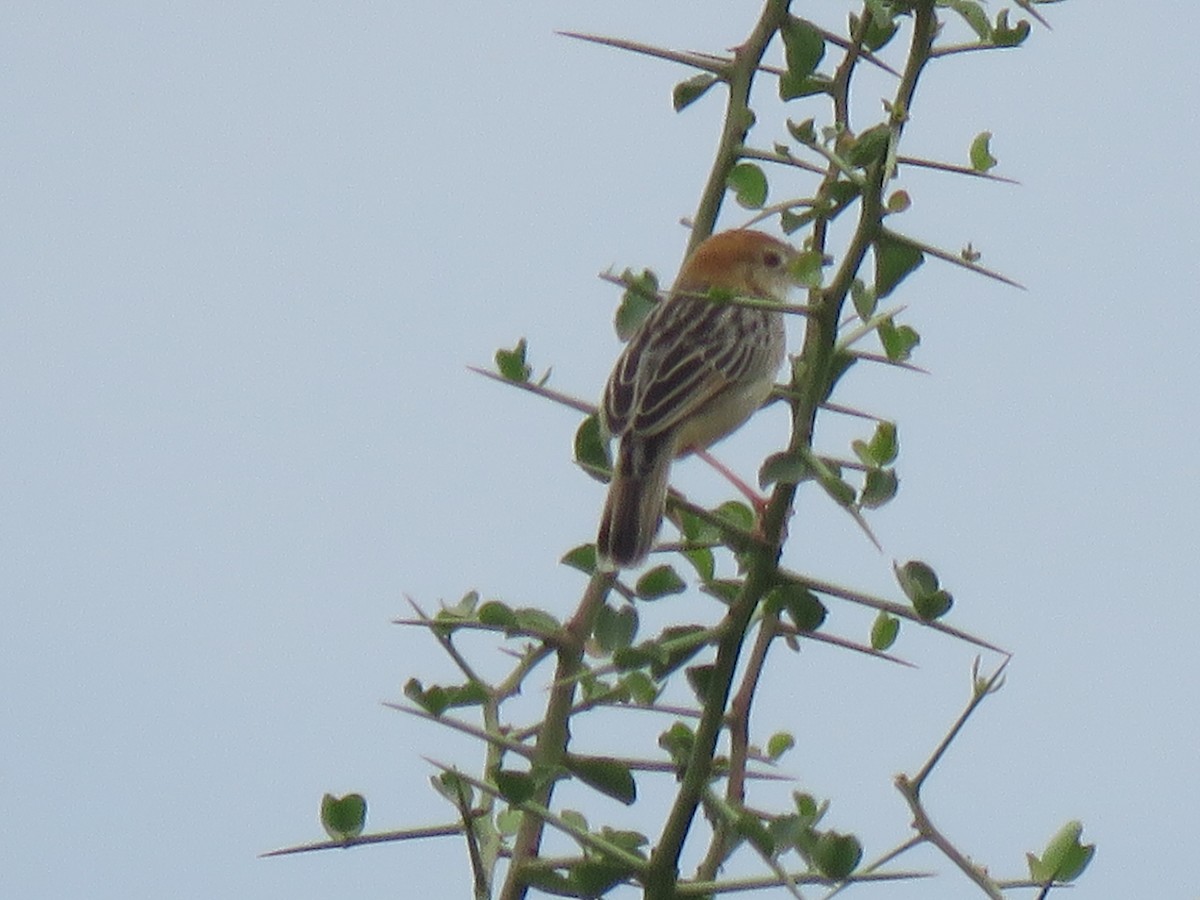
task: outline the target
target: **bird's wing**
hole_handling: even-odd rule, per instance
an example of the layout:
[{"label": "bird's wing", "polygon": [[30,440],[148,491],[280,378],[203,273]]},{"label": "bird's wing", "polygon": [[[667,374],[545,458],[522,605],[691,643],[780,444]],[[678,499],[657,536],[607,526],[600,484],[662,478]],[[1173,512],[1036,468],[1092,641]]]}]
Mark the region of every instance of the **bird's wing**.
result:
[{"label": "bird's wing", "polygon": [[757,317],[744,315],[748,310],[729,304],[678,295],[655,309],[622,353],[607,384],[602,406],[607,430],[614,435],[630,431],[645,436],[656,435],[690,417],[755,368],[762,341],[749,334],[747,327]]}]

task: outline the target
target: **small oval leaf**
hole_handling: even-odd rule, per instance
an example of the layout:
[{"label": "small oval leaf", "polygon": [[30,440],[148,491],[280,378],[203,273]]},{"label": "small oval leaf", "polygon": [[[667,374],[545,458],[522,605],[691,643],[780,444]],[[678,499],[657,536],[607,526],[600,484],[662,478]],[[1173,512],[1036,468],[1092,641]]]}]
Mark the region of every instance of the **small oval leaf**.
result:
[{"label": "small oval leaf", "polygon": [[683,592],[686,588],[686,584],[670,565],[662,565],[653,568],[642,575],[637,581],[635,587],[635,593],[641,600],[656,600],[666,596]]},{"label": "small oval leaf", "polygon": [[700,73],[675,85],[672,94],[672,99],[674,110],[679,112],[700,98],[718,81],[717,77],[709,73]]},{"label": "small oval leaf", "polygon": [[897,638],[900,626],[899,619],[881,610],[878,614],[872,626],[870,640],[872,648],[879,651],[885,651],[894,645]]},{"label": "small oval leaf", "polygon": [[320,810],[321,825],[334,841],[348,841],[360,835],[365,826],[367,807],[365,799],[361,794],[353,793],[340,798],[327,793],[323,797]]},{"label": "small oval leaf", "polygon": [[766,175],[760,167],[752,163],[743,162],[734,166],[727,177],[727,186],[734,191],[737,202],[742,206],[749,209],[759,209],[765,204],[768,194],[768,185]]},{"label": "small oval leaf", "polygon": [[616,759],[609,757],[572,755],[566,759],[565,764],[569,771],[580,780],[604,794],[628,805],[635,803],[637,796],[636,783],[628,766]]},{"label": "small oval leaf", "polygon": [[532,374],[532,368],[526,364],[527,343],[525,338],[521,338],[512,350],[498,349],[495,354],[495,360],[499,373],[508,380],[520,382],[527,382]]},{"label": "small oval leaf", "polygon": [[989,171],[999,162],[990,154],[989,143],[993,133],[985,131],[976,136],[971,143],[969,154],[971,166],[975,171],[984,172]]}]

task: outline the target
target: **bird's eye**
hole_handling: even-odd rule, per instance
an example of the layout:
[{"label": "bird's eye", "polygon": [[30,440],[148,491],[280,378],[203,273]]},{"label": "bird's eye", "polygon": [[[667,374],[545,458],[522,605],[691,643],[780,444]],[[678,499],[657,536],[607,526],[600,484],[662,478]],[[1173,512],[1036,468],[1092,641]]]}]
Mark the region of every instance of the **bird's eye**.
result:
[{"label": "bird's eye", "polygon": [[762,261],[765,266],[770,269],[774,269],[778,268],[782,265],[783,261],[781,254],[775,251],[768,251],[763,254]]}]

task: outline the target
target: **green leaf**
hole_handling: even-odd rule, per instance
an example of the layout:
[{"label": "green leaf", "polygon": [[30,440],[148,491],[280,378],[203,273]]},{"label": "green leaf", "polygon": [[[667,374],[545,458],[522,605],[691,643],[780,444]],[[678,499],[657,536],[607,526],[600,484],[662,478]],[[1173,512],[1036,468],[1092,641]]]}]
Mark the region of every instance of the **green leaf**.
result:
[{"label": "green leaf", "polygon": [[567,896],[591,898],[603,896],[620,883],[629,879],[636,872],[629,865],[607,858],[602,859],[586,858],[574,863],[567,868],[567,879],[571,887],[570,892],[563,895]]},{"label": "green leaf", "polygon": [[795,739],[789,732],[777,732],[770,737],[767,744],[767,756],[772,761],[777,761],[783,754],[792,749],[795,745]]},{"label": "green leaf", "polygon": [[720,79],[709,73],[700,73],[675,85],[672,94],[673,109],[678,113],[697,100],[711,88]]},{"label": "green leaf", "polygon": [[1095,844],[1080,844],[1083,825],[1078,821],[1071,821],[1062,827],[1049,842],[1040,859],[1032,853],[1027,853],[1027,860],[1032,880],[1042,883],[1073,881],[1081,875],[1093,858],[1095,850]]},{"label": "green leaf", "polygon": [[668,651],[655,640],[649,640],[635,646],[620,648],[613,653],[612,660],[618,670],[625,671],[636,669],[664,662],[668,656]]},{"label": "green leaf", "polygon": [[788,581],[775,586],[766,595],[766,609],[786,613],[798,630],[805,632],[815,631],[823,624],[827,615],[827,610],[814,593],[801,585]]},{"label": "green leaf", "polygon": [[709,630],[697,625],[683,625],[666,627],[659,638],[658,645],[664,652],[661,658],[650,663],[650,674],[656,679],[661,679],[674,671],[696,655],[710,640]]},{"label": "green leaf", "polygon": [[601,838],[607,842],[639,857],[646,858],[643,848],[649,843],[649,839],[643,834],[635,831],[620,829],[615,829],[608,826],[603,826],[600,831]]},{"label": "green leaf", "polygon": [[1008,24],[1008,9],[1002,9],[998,14],[996,23],[992,31],[991,43],[998,47],[1010,47],[1017,46],[1024,42],[1030,33],[1031,27],[1027,20],[1021,20],[1014,26],[1010,28]]},{"label": "green leaf", "polygon": [[540,609],[531,607],[516,609],[517,627],[522,633],[538,637],[548,637],[557,634],[561,629],[561,623],[550,614]]},{"label": "green leaf", "polygon": [[450,686],[433,685],[426,690],[418,679],[412,678],[405,685],[404,694],[433,716],[440,716],[447,708],[480,705],[488,699],[488,691],[484,685],[476,681],[469,681],[462,685]]},{"label": "green leaf", "polygon": [[598,480],[607,480],[598,472],[611,471],[612,465],[608,442],[603,436],[597,416],[593,414],[586,417],[581,423],[574,436],[574,447],[575,461],[590,475]]},{"label": "green leaf", "polygon": [[636,801],[637,794],[635,781],[628,766],[612,757],[588,756],[569,754],[564,763],[571,773],[585,783],[604,794],[629,806]]},{"label": "green leaf", "polygon": [[907,191],[901,190],[896,190],[886,199],[885,208],[887,212],[892,214],[904,212],[911,207],[911,198]]},{"label": "green leaf", "polygon": [[840,471],[825,464],[821,464],[816,467],[816,475],[817,481],[829,496],[837,503],[842,506],[851,506],[855,501],[857,493],[854,487],[840,477]]},{"label": "green leaf", "polygon": [[891,501],[897,493],[899,481],[894,469],[872,469],[866,473],[863,487],[859,499],[860,506],[869,509],[876,509]]},{"label": "green leaf", "polygon": [[853,834],[843,834],[833,831],[826,831],[819,836],[812,851],[814,866],[826,877],[836,880],[842,880],[854,871],[862,856],[862,846]]},{"label": "green leaf", "polygon": [[877,298],[873,289],[866,287],[861,280],[856,278],[851,285],[851,299],[857,313],[864,322],[870,319],[874,314],[877,307]]},{"label": "green leaf", "polygon": [[969,155],[970,163],[973,170],[981,172],[988,172],[997,164],[997,160],[991,155],[989,145],[993,133],[985,131],[977,135],[973,140],[970,146]]},{"label": "green leaf", "polygon": [[691,563],[701,581],[705,582],[711,580],[715,573],[715,557],[711,549],[703,547],[682,551],[682,555]]},{"label": "green leaf", "polygon": [[639,276],[627,268],[621,275],[621,281],[626,287],[614,318],[614,327],[620,341],[628,341],[659,301],[659,284],[656,274],[645,268]]},{"label": "green leaf", "polygon": [[815,71],[825,53],[825,41],[819,30],[809,21],[789,15],[782,24],[780,32],[784,45],[788,73],[796,78],[806,77]]},{"label": "green leaf", "polygon": [[981,41],[989,41],[991,33],[991,24],[982,6],[973,0],[939,0],[939,5],[947,7],[958,13],[977,35]]},{"label": "green leaf", "polygon": [[746,531],[751,531],[755,526],[755,515],[752,509],[746,504],[739,501],[726,501],[713,511],[715,516],[731,525]]},{"label": "green leaf", "polygon": [[532,368],[526,364],[526,357],[527,343],[525,338],[521,338],[512,350],[498,349],[495,354],[495,360],[499,373],[508,380],[519,382],[527,382],[532,374]]},{"label": "green leaf", "polygon": [[902,590],[909,599],[918,615],[925,621],[932,621],[942,616],[949,611],[953,604],[952,595],[940,588],[937,576],[931,567],[921,561],[909,561],[900,566],[893,567]]},{"label": "green leaf", "polygon": [[801,213],[794,212],[793,209],[785,208],[780,211],[779,225],[786,235],[790,235],[804,227],[813,219],[813,210],[807,209]]},{"label": "green leaf", "polygon": [[593,634],[600,648],[607,653],[611,653],[620,648],[631,646],[638,628],[638,614],[632,605],[626,603],[616,610],[606,603],[601,605],[597,613]]},{"label": "green leaf", "polygon": [[787,70],[779,79],[779,92],[781,99],[786,101],[826,89],[827,80],[812,77],[825,53],[825,40],[812,23],[793,16],[788,16],[780,30],[784,45]]},{"label": "green leaf", "polygon": [[457,604],[450,606],[443,606],[435,618],[439,619],[446,617],[457,619],[472,618],[479,599],[478,591],[467,591]]},{"label": "green leaf", "polygon": [[759,209],[765,204],[768,194],[768,188],[767,179],[763,171],[757,164],[742,162],[732,168],[727,177],[727,186],[734,191],[737,202],[746,209]]},{"label": "green leaf", "polygon": [[877,425],[870,444],[871,456],[879,466],[885,466],[895,461],[898,456],[899,450],[897,428],[894,422],[880,421]]},{"label": "green leaf", "polygon": [[658,741],[659,746],[667,752],[676,766],[681,766],[687,763],[690,757],[695,738],[695,733],[682,722],[675,722],[669,729],[661,734]]},{"label": "green leaf", "polygon": [[715,542],[719,540],[721,536],[720,529],[715,525],[686,510],[681,509],[678,513],[678,525],[683,535],[688,541],[702,544]]},{"label": "green leaf", "polygon": [[859,440],[852,441],[852,448],[858,457],[865,465],[875,468],[885,466],[895,461],[898,454],[897,430],[894,423],[882,421],[877,424],[876,429],[869,443]]},{"label": "green leaf", "polygon": [[431,784],[438,793],[457,806],[461,802],[465,803],[468,808],[473,804],[474,788],[461,777],[456,771],[442,771],[431,778]]},{"label": "green leaf", "polygon": [[785,73],[780,79],[780,95],[782,100],[786,101],[829,92],[832,85],[832,80],[823,75],[816,73],[806,78],[798,80],[792,78]]},{"label": "green leaf", "polygon": [[853,166],[865,168],[877,161],[883,159],[887,152],[892,134],[890,126],[882,124],[869,128],[861,133],[843,152],[845,161]]},{"label": "green leaf", "polygon": [[690,667],[685,672],[687,680],[698,700],[702,703],[707,702],[709,689],[712,682],[714,668],[713,664],[703,664]]},{"label": "green leaf", "polygon": [[880,300],[886,297],[900,284],[902,280],[924,262],[924,254],[920,249],[909,243],[885,234],[877,239],[874,246],[875,268],[875,296]]},{"label": "green leaf", "polygon": [[336,841],[348,841],[360,835],[365,827],[367,805],[363,795],[355,793],[339,798],[327,793],[322,798],[320,810],[320,818],[322,826],[331,838]]},{"label": "green leaf", "polygon": [[470,680],[462,685],[454,686],[447,689],[448,707],[464,707],[481,705],[489,699],[488,689],[478,681]]},{"label": "green leaf", "polygon": [[786,452],[780,452],[771,455],[765,461],[759,472],[759,484],[761,488],[766,488],[773,483],[792,484],[797,484],[813,476],[812,470],[803,457],[797,454],[790,454]]},{"label": "green leaf", "polygon": [[798,252],[789,267],[789,271],[796,283],[807,287],[816,288],[822,287],[824,258],[822,253],[811,250]]},{"label": "green leaf", "polygon": [[484,603],[479,610],[478,618],[481,624],[511,630],[516,628],[518,624],[517,618],[513,610],[501,601],[493,600]]},{"label": "green leaf", "polygon": [[827,198],[839,207],[844,206],[857,198],[861,192],[861,188],[853,182],[846,180],[840,179],[827,186],[822,196]]},{"label": "green leaf", "polygon": [[585,832],[590,831],[586,817],[581,813],[575,810],[563,809],[560,816],[563,820],[580,831]]},{"label": "green leaf", "polygon": [[512,809],[505,809],[497,814],[496,819],[496,823],[497,831],[502,835],[510,837],[516,835],[524,818],[523,814],[518,810]]},{"label": "green leaf", "polygon": [[897,326],[891,316],[880,321],[876,329],[887,358],[893,361],[906,361],[911,358],[912,351],[920,342],[920,336],[914,329],[906,325]]},{"label": "green leaf", "polygon": [[856,361],[856,357],[847,350],[843,349],[835,349],[829,365],[829,376],[824,399],[828,399],[842,376],[852,368]]},{"label": "green leaf", "polygon": [[794,791],[792,795],[794,803],[798,813],[812,824],[816,824],[824,814],[824,808],[828,801],[819,804],[812,795],[804,792]]},{"label": "green leaf", "polygon": [[622,677],[620,683],[624,690],[628,692],[629,698],[637,705],[645,706],[654,702],[662,691],[654,681],[642,671],[633,671]]},{"label": "green leaf", "polygon": [[922,561],[910,560],[899,566],[893,566],[900,587],[910,601],[936,592],[939,588],[939,580],[932,567]]},{"label": "green leaf", "polygon": [[807,847],[811,844],[810,834],[799,815],[787,814],[774,817],[767,825],[776,847],[781,848],[799,847],[803,845]]},{"label": "green leaf", "polygon": [[629,698],[619,681],[616,687],[589,671],[580,671],[578,679],[581,696],[586,701],[593,701],[601,698],[615,702],[623,702]]},{"label": "green leaf", "polygon": [[814,119],[810,118],[798,123],[794,122],[789,118],[786,122],[786,126],[790,134],[798,143],[805,145],[811,145],[817,143],[817,137],[815,129]]},{"label": "green leaf", "polygon": [[924,621],[933,621],[943,616],[952,608],[953,602],[952,595],[945,591],[939,591],[913,601],[913,608]]},{"label": "green leaf", "polygon": [[449,699],[444,688],[435,685],[426,690],[421,681],[415,678],[410,678],[406,683],[403,689],[404,694],[428,713],[436,717],[441,715],[449,705]]},{"label": "green leaf", "polygon": [[532,798],[537,788],[536,782],[530,773],[496,768],[492,773],[494,784],[504,800],[512,805],[517,806]]},{"label": "green leaf", "polygon": [[[898,31],[898,26],[893,18],[894,12],[892,8],[880,2],[873,3],[868,0],[867,6],[872,12],[872,16],[862,40],[863,45],[870,51],[875,52],[885,46]],[[856,15],[850,14],[850,33],[857,33],[860,21]],[[876,11],[877,6],[880,11]]]},{"label": "green leaf", "polygon": [[590,543],[578,546],[569,551],[561,558],[560,562],[565,565],[578,570],[589,576],[595,572],[597,560],[596,546]]},{"label": "green leaf", "polygon": [[723,579],[714,579],[704,584],[703,591],[726,605],[732,604],[739,594],[742,587],[742,582],[737,580]]},{"label": "green leaf", "polygon": [[539,888],[542,892],[552,895],[566,897],[581,897],[579,890],[570,878],[553,869],[543,867],[541,868],[530,868],[524,875],[524,881],[531,887]]},{"label": "green leaf", "polygon": [[753,846],[762,854],[767,857],[775,856],[775,841],[770,831],[758,817],[747,811],[743,810],[738,815],[735,826],[736,832],[742,837],[750,841]]},{"label": "green leaf", "polygon": [[872,626],[870,639],[872,648],[881,651],[885,651],[893,645],[898,635],[900,624],[899,619],[881,610],[876,617]]},{"label": "green leaf", "polygon": [[661,565],[651,569],[642,575],[637,581],[634,589],[637,596],[644,600],[656,600],[666,596],[681,593],[686,589],[686,584],[670,565]]}]

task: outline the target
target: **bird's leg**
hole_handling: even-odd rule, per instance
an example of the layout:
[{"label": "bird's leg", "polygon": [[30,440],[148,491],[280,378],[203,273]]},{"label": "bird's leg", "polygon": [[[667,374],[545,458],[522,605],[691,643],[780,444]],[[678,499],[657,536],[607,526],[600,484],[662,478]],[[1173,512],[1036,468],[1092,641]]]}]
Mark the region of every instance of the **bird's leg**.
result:
[{"label": "bird's leg", "polygon": [[[770,497],[757,493],[738,476],[715,457],[703,449],[694,449],[694,453],[721,474],[749,501],[755,512],[755,536],[761,539],[765,539],[765,517]],[[782,525],[780,540],[786,540],[787,534],[787,520],[790,516],[790,509]]]},{"label": "bird's leg", "polygon": [[755,511],[757,519],[761,522],[764,517],[769,498],[758,493],[748,485],[735,473],[705,449],[693,449],[694,453],[727,479],[749,502]]}]

